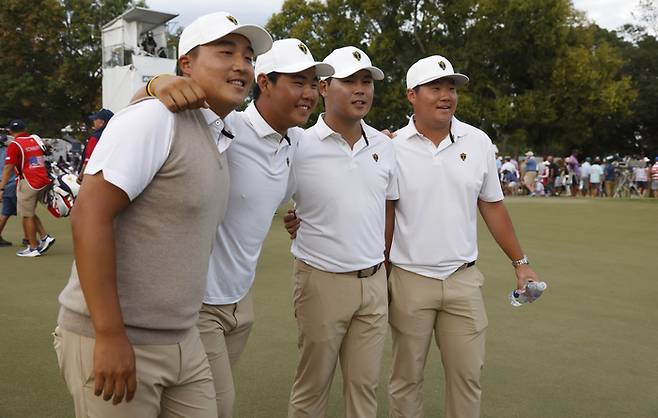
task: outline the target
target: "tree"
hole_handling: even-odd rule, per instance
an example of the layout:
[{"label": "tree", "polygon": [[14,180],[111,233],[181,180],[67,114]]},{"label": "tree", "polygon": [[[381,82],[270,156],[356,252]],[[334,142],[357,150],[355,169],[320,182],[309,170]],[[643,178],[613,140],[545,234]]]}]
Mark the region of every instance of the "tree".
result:
[{"label": "tree", "polygon": [[86,116],[100,106],[101,68],[101,26],[122,13],[131,2],[127,0],[40,0],[29,2],[18,0],[4,0],[0,13],[0,43],[3,47],[3,53],[0,57],[0,85],[4,98],[0,103],[0,120],[2,124],[13,117],[25,119],[31,130],[45,136],[58,136],[60,129],[68,124],[86,120]]},{"label": "tree", "polygon": [[586,151],[596,149],[596,128],[611,118],[629,117],[629,105],[637,96],[629,78],[622,75],[623,62],[616,47],[594,36],[596,28],[589,25],[569,0],[512,0],[504,2],[493,0],[392,0],[328,0],[324,3],[318,1],[286,0],[280,12],[272,17],[267,26],[276,38],[297,37],[307,42],[316,57],[322,58],[337,46],[353,45],[364,49],[386,74],[386,80],[376,84],[375,106],[368,118],[374,126],[392,128],[403,125],[411,111],[404,97],[406,70],[420,57],[436,54],[447,56],[457,70],[470,76],[471,82],[460,94],[458,117],[485,130],[507,153],[517,153],[527,146],[537,150],[566,152],[576,146]]}]

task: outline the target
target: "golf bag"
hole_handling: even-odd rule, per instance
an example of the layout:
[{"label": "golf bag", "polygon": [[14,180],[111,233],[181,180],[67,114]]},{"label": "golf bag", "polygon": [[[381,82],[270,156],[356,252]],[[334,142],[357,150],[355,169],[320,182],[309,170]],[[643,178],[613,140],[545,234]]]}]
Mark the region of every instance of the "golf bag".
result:
[{"label": "golf bag", "polygon": [[49,212],[54,216],[58,218],[63,217],[67,217],[70,213],[72,207],[79,191],[80,186],[77,182],[77,177],[71,173],[66,173],[53,178],[52,184],[47,189],[44,196],[44,202]]}]

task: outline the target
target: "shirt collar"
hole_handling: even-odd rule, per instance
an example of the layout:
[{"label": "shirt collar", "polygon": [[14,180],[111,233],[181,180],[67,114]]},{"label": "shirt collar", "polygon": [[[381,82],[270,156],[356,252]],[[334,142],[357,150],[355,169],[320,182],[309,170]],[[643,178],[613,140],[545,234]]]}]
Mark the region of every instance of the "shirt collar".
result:
[{"label": "shirt collar", "polygon": [[285,139],[290,146],[291,142],[290,138],[286,135],[282,136],[269,125],[262,116],[255,105],[255,102],[251,102],[243,113],[246,115],[249,123],[256,133],[261,138],[272,138],[280,142]]},{"label": "shirt collar", "polygon": [[211,129],[219,134],[220,133],[230,139],[234,138],[233,134],[225,124],[221,117],[219,116],[209,108],[201,108],[200,110],[207,124]]},{"label": "shirt collar", "polygon": [[[451,122],[450,135],[450,139],[452,143],[463,137],[467,135],[466,125],[453,116]],[[410,131],[408,138],[413,138],[411,137],[417,136],[421,138],[425,138],[417,129],[414,120],[414,114],[409,118],[409,122],[407,126]]]},{"label": "shirt collar", "polygon": [[[324,120],[324,112],[320,114],[317,122],[313,128],[319,139],[323,141],[330,136],[335,135],[342,137],[342,135],[334,131],[328,126]],[[365,131],[366,123],[362,120],[360,121],[362,136],[367,147],[369,145],[369,141]]]}]

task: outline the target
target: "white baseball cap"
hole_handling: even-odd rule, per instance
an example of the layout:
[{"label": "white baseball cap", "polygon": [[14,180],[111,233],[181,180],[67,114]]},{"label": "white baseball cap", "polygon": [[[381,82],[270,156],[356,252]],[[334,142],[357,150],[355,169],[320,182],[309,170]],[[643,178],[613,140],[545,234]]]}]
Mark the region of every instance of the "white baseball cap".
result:
[{"label": "white baseball cap", "polygon": [[412,89],[418,86],[435,80],[441,78],[449,78],[453,80],[456,87],[460,87],[468,83],[469,78],[462,74],[454,72],[452,64],[444,57],[438,55],[434,55],[419,60],[410,67],[407,73],[406,79],[407,85],[407,89]]},{"label": "white baseball cap", "polygon": [[330,76],[334,73],[334,69],[331,65],[315,61],[310,51],[306,45],[298,39],[294,38],[288,38],[275,41],[269,51],[257,57],[255,67],[255,79],[260,74],[268,74],[272,72],[283,73],[297,73],[315,66],[318,77],[325,77]]},{"label": "white baseball cap", "polygon": [[248,39],[255,54],[259,55],[269,50],[272,46],[272,39],[269,33],[261,27],[256,25],[241,25],[235,17],[226,12],[216,12],[199,17],[184,29],[179,39],[178,54],[179,58],[188,53],[197,46],[206,44],[221,38],[229,34],[233,33],[241,35]]},{"label": "white baseball cap", "polygon": [[332,66],[337,71],[330,77],[337,78],[345,78],[361,70],[366,70],[370,71],[374,80],[381,80],[385,77],[382,70],[373,66],[370,59],[364,51],[352,46],[348,46],[336,49],[329,54],[323,61],[323,62]]}]

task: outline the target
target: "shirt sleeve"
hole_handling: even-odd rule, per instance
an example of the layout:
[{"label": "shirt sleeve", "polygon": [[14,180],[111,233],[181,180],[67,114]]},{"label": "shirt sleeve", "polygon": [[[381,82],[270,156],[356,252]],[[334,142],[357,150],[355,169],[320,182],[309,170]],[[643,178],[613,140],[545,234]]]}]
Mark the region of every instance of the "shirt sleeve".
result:
[{"label": "shirt sleeve", "polygon": [[98,142],[97,138],[93,136],[91,136],[88,140],[86,146],[84,150],[84,163],[87,164]]},{"label": "shirt sleeve", "polygon": [[103,141],[99,142],[90,158],[84,173],[92,175],[102,171],[105,180],[116,186],[125,192],[132,202],[150,183],[155,175],[169,156],[173,136],[175,119],[174,114],[169,111],[157,100],[146,100],[126,108],[112,118],[103,133]]},{"label": "shirt sleeve", "polygon": [[5,164],[12,164],[16,166],[20,165],[19,164],[19,159],[21,154],[20,149],[20,148],[15,142],[11,142],[8,146],[6,153],[5,160]]},{"label": "shirt sleeve", "polygon": [[485,171],[484,180],[479,195],[479,199],[488,202],[495,202],[503,200],[503,195],[496,168],[494,148],[490,140],[486,138],[488,146],[487,145],[486,152]]}]

